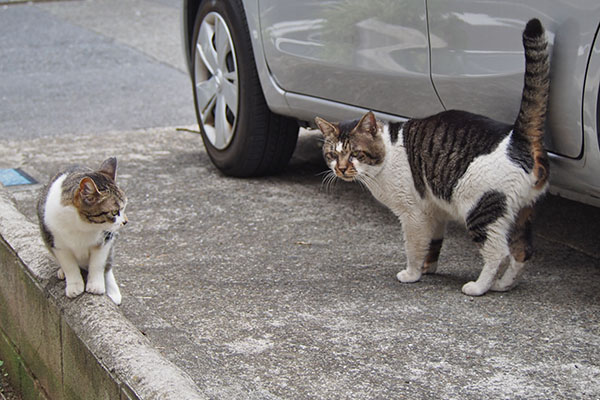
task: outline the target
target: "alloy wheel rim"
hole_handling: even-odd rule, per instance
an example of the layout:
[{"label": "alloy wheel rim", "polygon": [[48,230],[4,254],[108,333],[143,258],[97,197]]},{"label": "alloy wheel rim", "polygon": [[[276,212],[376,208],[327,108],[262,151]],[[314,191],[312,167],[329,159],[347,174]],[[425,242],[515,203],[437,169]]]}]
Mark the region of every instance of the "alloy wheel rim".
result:
[{"label": "alloy wheel rim", "polygon": [[237,122],[239,93],[239,85],[237,61],[231,34],[222,16],[215,12],[211,12],[204,17],[201,24],[196,44],[194,78],[198,112],[206,137],[216,149],[223,150],[228,146],[233,138]]}]

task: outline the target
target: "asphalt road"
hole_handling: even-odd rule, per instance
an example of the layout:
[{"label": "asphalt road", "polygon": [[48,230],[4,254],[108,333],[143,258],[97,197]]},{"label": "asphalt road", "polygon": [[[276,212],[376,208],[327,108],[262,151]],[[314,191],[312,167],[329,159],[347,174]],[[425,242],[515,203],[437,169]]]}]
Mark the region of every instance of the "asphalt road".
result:
[{"label": "asphalt road", "polygon": [[[460,225],[449,226],[438,272],[413,285],[401,285],[394,276],[405,264],[400,223],[359,186],[340,182],[333,187],[323,187],[320,173],[325,169],[319,150],[318,135],[304,130],[289,168],[277,177],[241,180],[224,177],[211,165],[198,136],[176,128],[194,125],[190,86],[181,61],[177,4],[164,1],[109,1],[98,2],[61,2],[0,6],[0,34],[11,39],[0,41],[0,101],[0,168],[19,167],[43,183],[59,168],[74,162],[95,166],[112,154],[120,160],[119,181],[129,197],[128,215],[130,222],[123,230],[116,249],[115,274],[124,294],[121,310],[167,357],[191,376],[202,391],[214,398],[438,398],[442,399],[521,398],[600,398],[600,278],[599,257],[600,209],[549,196],[540,207],[536,223],[535,254],[519,286],[512,291],[471,298],[460,293],[461,285],[479,274],[481,259]],[[34,204],[39,185],[9,188],[22,212],[35,221]],[[14,55],[21,50],[30,55],[20,58]],[[19,26],[31,27],[31,36]]]},{"label": "asphalt road", "polygon": [[181,16],[180,1],[127,0],[79,1],[70,1],[7,5],[0,2],[0,138],[19,140],[72,133],[100,134],[107,131],[194,124],[195,120],[191,90],[184,64],[179,25]]}]

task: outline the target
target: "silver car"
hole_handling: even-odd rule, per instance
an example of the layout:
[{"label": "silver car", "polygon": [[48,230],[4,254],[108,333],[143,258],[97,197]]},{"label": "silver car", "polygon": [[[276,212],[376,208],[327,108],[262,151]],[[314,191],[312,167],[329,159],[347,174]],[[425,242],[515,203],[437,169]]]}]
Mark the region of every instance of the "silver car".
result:
[{"label": "silver car", "polygon": [[306,126],[317,115],[334,120],[358,117],[367,110],[374,110],[381,119],[399,120],[430,115],[446,109],[462,109],[482,114],[509,123],[514,122],[520,101],[523,81],[524,61],[521,34],[527,20],[535,16],[543,22],[551,48],[551,83],[546,145],[551,157],[552,192],[600,207],[600,144],[598,127],[600,118],[600,0],[505,0],[501,1],[449,0],[330,0],[326,1],[276,0],[184,0],[183,24],[185,49],[194,91],[196,111],[206,149],[215,165],[227,175],[250,176],[277,172],[285,166],[294,149],[298,133],[298,124]]}]

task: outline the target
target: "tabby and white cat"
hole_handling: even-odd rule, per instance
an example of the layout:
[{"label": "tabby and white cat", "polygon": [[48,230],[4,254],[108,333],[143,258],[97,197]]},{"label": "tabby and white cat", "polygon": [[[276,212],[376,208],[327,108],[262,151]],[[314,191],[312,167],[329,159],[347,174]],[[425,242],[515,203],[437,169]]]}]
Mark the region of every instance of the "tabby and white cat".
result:
[{"label": "tabby and white cat", "polygon": [[357,121],[330,123],[318,117],[314,120],[324,136],[323,152],[328,165],[336,176],[346,181],[361,181],[376,198],[392,210],[401,219],[407,256],[407,268],[396,275],[401,282],[416,282],[425,273],[435,273],[447,221],[452,219],[464,222],[472,240],[479,244],[484,265],[477,281],[467,283],[461,288],[465,294],[475,296],[485,294],[488,290],[507,291],[515,285],[526,261],[532,254],[531,237],[532,206],[548,188],[549,162],[543,146],[543,135],[549,86],[549,61],[544,30],[539,20],[531,19],[523,32],[526,66],[520,111],[514,125],[505,124],[479,115],[457,110],[446,111],[423,119],[411,119],[403,124],[378,122],[371,111]]},{"label": "tabby and white cat", "polygon": [[117,164],[116,158],[109,158],[103,162],[99,170],[95,171],[85,167],[73,166],[55,175],[41,193],[37,207],[38,218],[43,240],[60,265],[58,275],[60,279],[66,278],[66,297],[74,298],[84,292],[84,284],[80,268],[88,270],[85,291],[96,294],[107,294],[116,305],[121,304],[121,293],[113,275],[112,266],[113,246],[118,229],[128,222],[124,211],[127,201],[125,194],[115,183]]}]

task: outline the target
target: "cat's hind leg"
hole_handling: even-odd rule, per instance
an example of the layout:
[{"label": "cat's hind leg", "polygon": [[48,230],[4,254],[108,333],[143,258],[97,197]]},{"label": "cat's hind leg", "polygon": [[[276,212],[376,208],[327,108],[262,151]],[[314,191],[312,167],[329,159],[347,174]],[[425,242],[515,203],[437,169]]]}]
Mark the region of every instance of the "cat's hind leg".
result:
[{"label": "cat's hind leg", "polygon": [[465,284],[462,288],[463,293],[473,296],[479,296],[485,294],[492,286],[505,259],[510,254],[508,244],[508,234],[512,219],[512,215],[507,208],[507,196],[502,192],[491,190],[483,194],[468,212],[465,219],[466,227],[473,241],[481,246],[480,251],[484,261],[484,265],[477,280]]},{"label": "cat's hind leg", "polygon": [[517,284],[524,269],[525,263],[531,256],[533,252],[532,239],[532,232],[531,223],[533,216],[533,209],[529,207],[521,209],[510,233],[509,245],[511,256],[510,264],[502,276],[498,278],[491,288],[491,290],[498,291],[507,291],[513,288]]},{"label": "cat's hind leg", "polygon": [[484,266],[477,280],[466,283],[462,288],[463,293],[470,296],[479,296],[485,294],[492,286],[496,280],[500,268],[508,256],[508,246],[503,246],[502,243],[491,243],[496,240],[492,239],[486,242],[481,250],[484,260]]},{"label": "cat's hind leg", "polygon": [[516,286],[522,273],[524,269],[525,263],[517,261],[512,257],[510,257],[510,263],[504,274],[495,281],[489,290],[503,292],[511,289]]},{"label": "cat's hind leg", "polygon": [[466,283],[462,288],[463,293],[472,296],[479,296],[485,294],[492,286],[500,274],[506,269],[507,273],[510,267],[506,268],[507,259],[510,258],[510,253],[507,234],[510,224],[506,217],[501,217],[495,221],[485,225],[485,229],[480,229],[475,232],[469,230],[475,242],[481,245],[480,252],[484,261],[484,265],[477,280]]}]

